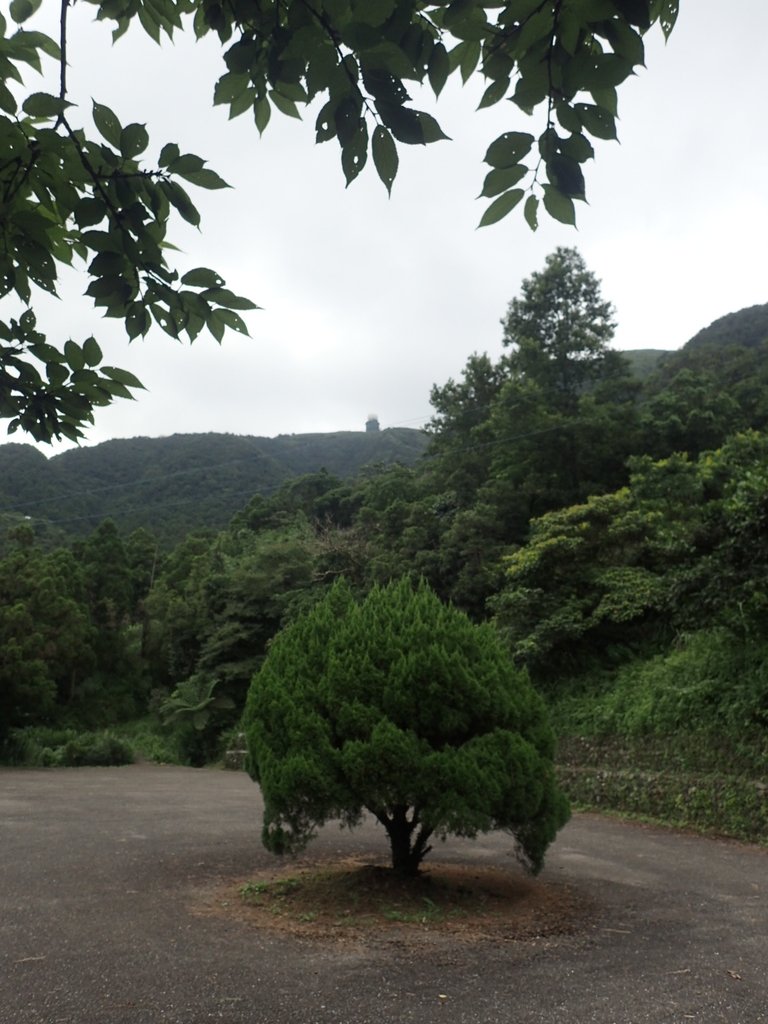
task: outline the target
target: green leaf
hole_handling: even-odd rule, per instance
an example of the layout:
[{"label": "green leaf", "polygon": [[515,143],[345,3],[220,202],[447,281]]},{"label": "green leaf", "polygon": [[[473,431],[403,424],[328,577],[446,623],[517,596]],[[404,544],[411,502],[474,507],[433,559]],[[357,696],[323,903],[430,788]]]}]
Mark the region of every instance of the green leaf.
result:
[{"label": "green leaf", "polygon": [[468,41],[459,45],[464,47],[460,58],[459,67],[463,83],[466,84],[476,69],[480,59],[481,53],[481,45],[479,41]]},{"label": "green leaf", "polygon": [[424,112],[417,112],[417,117],[422,129],[422,134],[423,144],[429,144],[437,141],[448,140],[450,139],[443,131],[434,117]]},{"label": "green leaf", "polygon": [[158,163],[160,167],[167,168],[180,157],[180,151],[178,146],[174,143],[168,143],[163,146],[160,154]]},{"label": "green leaf", "polygon": [[227,182],[222,179],[217,173],[207,167],[200,170],[181,175],[187,181],[199,187],[211,190],[226,188],[230,188]]},{"label": "green leaf", "polygon": [[489,85],[486,89],[477,108],[479,110],[494,105],[504,98],[507,92],[510,83],[508,78],[500,78]]},{"label": "green leaf", "polygon": [[222,310],[211,310],[206,320],[206,326],[217,342],[221,342],[225,331],[225,325],[221,317]]},{"label": "green leaf", "polygon": [[120,149],[120,144],[122,127],[115,113],[108,107],[93,101],[92,112],[94,123],[101,136],[116,149]]},{"label": "green leaf", "polygon": [[485,156],[485,162],[493,167],[506,168],[516,165],[530,152],[534,142],[534,138],[531,134],[518,132],[507,132],[497,138],[489,147]]},{"label": "green leaf", "polygon": [[417,77],[413,63],[401,47],[392,42],[383,42],[365,49],[361,54],[361,63],[364,74],[370,70],[381,70],[387,72],[396,79],[411,78]]},{"label": "green leaf", "polygon": [[271,114],[271,107],[268,100],[264,98],[259,98],[254,104],[254,121],[258,130],[260,135],[262,135],[270,120]]},{"label": "green leaf", "polygon": [[633,66],[632,62],[615,54],[607,53],[594,56],[594,65],[585,84],[587,89],[592,92],[596,89],[611,89],[621,84],[629,76],[633,73]]},{"label": "green leaf", "polygon": [[70,339],[64,344],[64,353],[67,364],[73,371],[81,371],[85,365],[85,359],[82,348],[75,342]]},{"label": "green leaf", "polygon": [[575,55],[577,51],[580,34],[582,30],[580,19],[566,8],[565,10],[561,10],[557,25],[557,40],[564,50],[571,56]]},{"label": "green leaf", "polygon": [[115,381],[108,379],[102,379],[99,386],[104,389],[111,396],[131,400],[135,400],[135,398],[125,386]]},{"label": "green leaf", "polygon": [[481,41],[488,37],[489,28],[482,4],[478,4],[475,0],[453,0],[445,12],[443,20],[445,27],[453,37],[464,40]]},{"label": "green leaf", "polygon": [[207,289],[199,294],[207,302],[212,302],[230,309],[253,310],[260,308],[249,299],[237,295],[228,289],[219,287]]},{"label": "green leaf", "polygon": [[175,181],[166,182],[164,181],[161,186],[170,203],[182,217],[186,221],[194,226],[199,226],[200,220],[200,215],[190,198],[183,188]]},{"label": "green leaf", "polygon": [[122,235],[119,230],[109,232],[105,231],[92,231],[84,231],[81,236],[81,242],[96,252],[102,252],[123,253]]},{"label": "green leaf", "polygon": [[388,193],[391,194],[391,189],[397,173],[399,162],[397,148],[391,133],[383,125],[378,125],[374,131],[372,139],[372,156],[377,173],[387,189]]},{"label": "green leaf", "polygon": [[567,103],[561,102],[556,104],[555,110],[557,118],[561,126],[566,130],[570,132],[581,132],[582,124],[577,112]]},{"label": "green leaf", "polygon": [[38,10],[41,5],[42,0],[12,0],[10,7],[10,15],[14,22],[20,24],[27,20]]},{"label": "green leaf", "polygon": [[584,128],[595,137],[607,140],[617,139],[614,117],[606,110],[595,105],[579,103],[574,108],[577,112]]},{"label": "green leaf", "polygon": [[133,388],[144,389],[144,386],[138,378],[130,372],[124,369],[112,366],[103,366],[101,369],[102,374],[110,379],[117,381],[128,387]]},{"label": "green leaf", "polygon": [[120,151],[123,157],[127,159],[132,159],[145,151],[149,143],[149,137],[146,128],[143,124],[132,123],[122,130],[120,137]]},{"label": "green leaf", "polygon": [[660,0],[660,11],[658,15],[665,38],[668,39],[675,25],[678,16],[679,0]]},{"label": "green leaf", "polygon": [[215,311],[220,321],[228,327],[242,334],[248,336],[248,331],[245,323],[239,315],[239,314],[230,309],[224,308],[220,308]]},{"label": "green leaf", "polygon": [[591,94],[594,101],[597,106],[607,111],[614,117],[618,117],[618,98],[616,88],[591,89]]},{"label": "green leaf", "polygon": [[542,41],[548,41],[555,27],[555,22],[552,3],[538,4],[538,9],[523,22],[519,36],[515,39],[515,46],[520,56],[525,51]]},{"label": "green leaf", "polygon": [[568,225],[575,225],[576,221],[574,205],[572,199],[561,194],[556,188],[551,185],[545,185],[543,199],[544,207],[553,219]]},{"label": "green leaf", "polygon": [[491,198],[513,187],[528,173],[528,168],[523,165],[516,165],[509,168],[496,168],[490,171],[486,176],[481,196],[487,198]]},{"label": "green leaf", "polygon": [[438,42],[434,47],[430,56],[428,67],[428,76],[430,85],[436,97],[439,96],[446,83],[448,77],[450,73],[450,60],[445,47],[442,42]]},{"label": "green leaf", "polygon": [[101,361],[103,357],[100,347],[93,337],[88,337],[83,344],[83,354],[85,363],[89,366],[97,366]]},{"label": "green leaf", "polygon": [[85,198],[78,203],[73,212],[78,225],[81,229],[99,224],[107,215],[107,207],[105,202],[100,198]]},{"label": "green leaf", "polygon": [[545,61],[540,61],[518,79],[513,96],[513,100],[518,107],[526,113],[531,114],[536,106],[548,98],[549,92],[549,80]]},{"label": "green leaf", "polygon": [[582,133],[576,133],[560,142],[560,152],[581,164],[594,157],[594,149],[590,141]]},{"label": "green leaf", "polygon": [[479,223],[478,227],[488,226],[499,221],[507,215],[522,199],[525,193],[523,189],[513,189],[496,198],[486,210]]},{"label": "green leaf", "polygon": [[222,287],[225,282],[216,272],[207,268],[200,267],[187,272],[181,279],[181,284],[192,287],[203,288],[208,289],[212,288],[217,289]]},{"label": "green leaf", "polygon": [[12,93],[2,81],[0,81],[0,109],[12,115],[16,114],[18,107],[16,100]]},{"label": "green leaf", "polygon": [[203,169],[205,165],[205,161],[197,155],[191,154],[186,154],[178,156],[166,165],[169,171],[180,176],[185,177],[190,173],[199,171]]},{"label": "green leaf", "polygon": [[269,91],[269,98],[273,105],[282,113],[287,116],[293,117],[297,119],[301,119],[301,114],[297,107],[296,103],[291,99],[283,95],[275,89]]},{"label": "green leaf", "polygon": [[250,82],[250,76],[246,73],[242,73],[228,72],[220,78],[216,84],[214,91],[214,104],[218,105],[223,104],[230,104],[248,89]]},{"label": "green leaf", "polygon": [[390,17],[394,11],[397,5],[396,0],[364,0],[364,4],[357,4],[356,17],[364,13],[366,23],[373,27],[378,27],[383,25]]},{"label": "green leaf", "polygon": [[131,306],[125,320],[126,331],[130,341],[139,336],[143,336],[147,334],[151,326],[151,318],[148,312],[141,303],[137,302]]},{"label": "green leaf", "polygon": [[322,107],[317,116],[315,126],[317,143],[325,142],[335,137],[336,133],[335,114],[337,103],[334,99],[330,100]]},{"label": "green leaf", "polygon": [[95,304],[111,306],[123,304],[130,296],[130,287],[123,277],[113,276],[106,276],[93,280],[86,290],[85,294],[99,301]]},{"label": "green leaf", "polygon": [[581,199],[585,198],[585,185],[584,176],[579,163],[561,154],[555,154],[547,163],[546,167],[549,180],[563,195]]},{"label": "green leaf", "polygon": [[30,95],[22,105],[22,110],[31,117],[40,118],[56,117],[73,104],[56,96],[41,91]]},{"label": "green leaf", "polygon": [[358,133],[342,148],[341,161],[347,185],[351,183],[359,174],[367,162],[368,150],[368,135],[367,126],[364,118],[360,118]]},{"label": "green leaf", "polygon": [[55,386],[59,386],[65,382],[69,376],[68,370],[59,363],[48,363],[46,366],[46,374],[49,381]]},{"label": "green leaf", "polygon": [[396,140],[408,144],[426,144],[448,138],[442,130],[437,122],[431,115],[395,104],[388,104],[379,102],[377,108],[385,124],[391,131]]},{"label": "green leaf", "polygon": [[256,99],[256,89],[249,88],[233,100],[230,106],[229,115],[229,119],[232,119],[243,114],[248,110],[252,108]]},{"label": "green leaf", "polygon": [[126,259],[123,254],[112,252],[103,252],[96,255],[89,265],[88,269],[90,274],[94,276],[100,276],[123,275],[126,271]]},{"label": "green leaf", "polygon": [[333,113],[333,125],[340,144],[343,147],[353,140],[358,133],[361,119],[361,105],[358,98],[348,95],[339,102]]},{"label": "green leaf", "polygon": [[526,201],[524,207],[524,217],[528,225],[532,231],[536,231],[538,226],[538,211],[539,199],[534,195],[530,195]]}]

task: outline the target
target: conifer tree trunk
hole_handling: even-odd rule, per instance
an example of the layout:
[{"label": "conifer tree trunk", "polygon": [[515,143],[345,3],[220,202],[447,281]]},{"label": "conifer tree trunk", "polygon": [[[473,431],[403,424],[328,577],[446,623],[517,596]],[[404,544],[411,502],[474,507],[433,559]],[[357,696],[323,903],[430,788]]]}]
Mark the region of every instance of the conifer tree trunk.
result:
[{"label": "conifer tree trunk", "polygon": [[[417,811],[409,821],[407,814],[408,808],[404,804],[394,807],[390,816],[379,816],[386,829],[390,842],[393,871],[397,874],[408,876],[414,876],[418,874],[421,861],[432,847],[426,846],[432,831],[420,826]],[[412,842],[413,833],[418,829],[416,837]]]}]

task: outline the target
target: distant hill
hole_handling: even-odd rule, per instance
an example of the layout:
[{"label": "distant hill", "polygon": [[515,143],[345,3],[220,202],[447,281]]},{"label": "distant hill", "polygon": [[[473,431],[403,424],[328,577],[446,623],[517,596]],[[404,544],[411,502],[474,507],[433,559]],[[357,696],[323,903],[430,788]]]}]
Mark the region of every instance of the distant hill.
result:
[{"label": "distant hill", "polygon": [[[747,307],[719,318],[693,336],[682,348],[665,353],[647,382],[648,394],[654,394],[674,386],[675,377],[686,371],[705,377],[717,385],[719,391],[727,391],[743,407],[763,403],[757,392],[763,392],[768,384],[766,360],[768,356],[768,304]],[[748,416],[752,426],[760,426],[765,417],[756,407]]]},{"label": "distant hill", "polygon": [[647,379],[657,368],[661,360],[668,355],[668,351],[660,349],[636,349],[632,350],[622,350],[621,355],[628,361],[633,376],[641,381]]},{"label": "distant hill", "polygon": [[768,342],[768,303],[745,308],[719,318],[691,338],[684,347],[683,351],[705,348],[723,344],[738,345],[750,348],[754,348]]},{"label": "distant hill", "polygon": [[343,432],[262,438],[210,433],[109,441],[93,447],[70,450],[48,459],[31,445],[0,444],[0,520],[29,520],[43,532],[53,529],[75,536],[88,534],[103,518],[111,517],[121,530],[129,531],[141,526],[151,530],[165,544],[175,543],[191,530],[203,528],[220,529],[257,493],[271,494],[288,479],[323,469],[343,479],[371,464],[414,464],[425,451],[429,439],[423,432],[407,428],[394,428],[373,432]]},{"label": "distant hill", "polygon": [[641,381],[646,381],[660,370],[660,374],[653,390],[657,390],[664,385],[664,380],[673,376],[682,369],[720,368],[723,363],[731,363],[734,358],[733,348],[748,349],[757,349],[768,345],[768,304],[753,306],[722,316],[701,330],[679,349],[673,350],[647,349],[625,350],[620,352],[628,360],[633,375]]}]

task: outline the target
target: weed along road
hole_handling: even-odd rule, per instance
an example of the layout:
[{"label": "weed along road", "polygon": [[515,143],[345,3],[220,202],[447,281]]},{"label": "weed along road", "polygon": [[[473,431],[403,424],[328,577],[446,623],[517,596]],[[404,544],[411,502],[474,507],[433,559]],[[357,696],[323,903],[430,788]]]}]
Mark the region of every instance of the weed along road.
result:
[{"label": "weed along road", "polygon": [[[524,937],[477,928],[448,932],[424,919],[384,930],[368,926],[318,937],[267,927],[243,914],[237,885],[274,867],[274,858],[260,847],[258,790],[245,774],[144,765],[104,769],[0,770],[0,1024],[289,1024],[399,1024],[403,1022],[467,1024],[757,1024],[768,1021],[768,850],[584,815],[578,816],[562,831],[529,894],[561,894],[571,909],[562,928],[530,928]],[[428,861],[518,873],[507,835],[495,834],[477,840],[437,843]],[[385,855],[383,832],[369,823],[352,833],[327,825],[307,855],[316,861]]]}]

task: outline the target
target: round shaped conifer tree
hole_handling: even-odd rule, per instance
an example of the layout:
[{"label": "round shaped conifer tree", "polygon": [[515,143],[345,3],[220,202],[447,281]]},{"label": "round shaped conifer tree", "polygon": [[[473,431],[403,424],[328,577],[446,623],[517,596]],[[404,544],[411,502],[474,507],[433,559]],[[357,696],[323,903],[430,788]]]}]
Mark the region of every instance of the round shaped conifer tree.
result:
[{"label": "round shaped conifer tree", "polygon": [[534,873],[541,868],[546,849],[569,815],[567,803],[556,784],[553,766],[554,740],[544,704],[523,671],[514,666],[492,626],[473,624],[462,612],[443,604],[424,582],[414,588],[407,578],[373,590],[359,603],[342,580],[316,605],[277,635],[251,685],[245,713],[252,776],[261,786],[265,807],[262,839],[275,854],[302,850],[322,824],[334,818],[353,828],[366,810],[383,825],[389,838],[393,869],[402,874],[416,874],[432,837],[452,834],[468,837],[498,829],[513,833],[521,859]]}]

